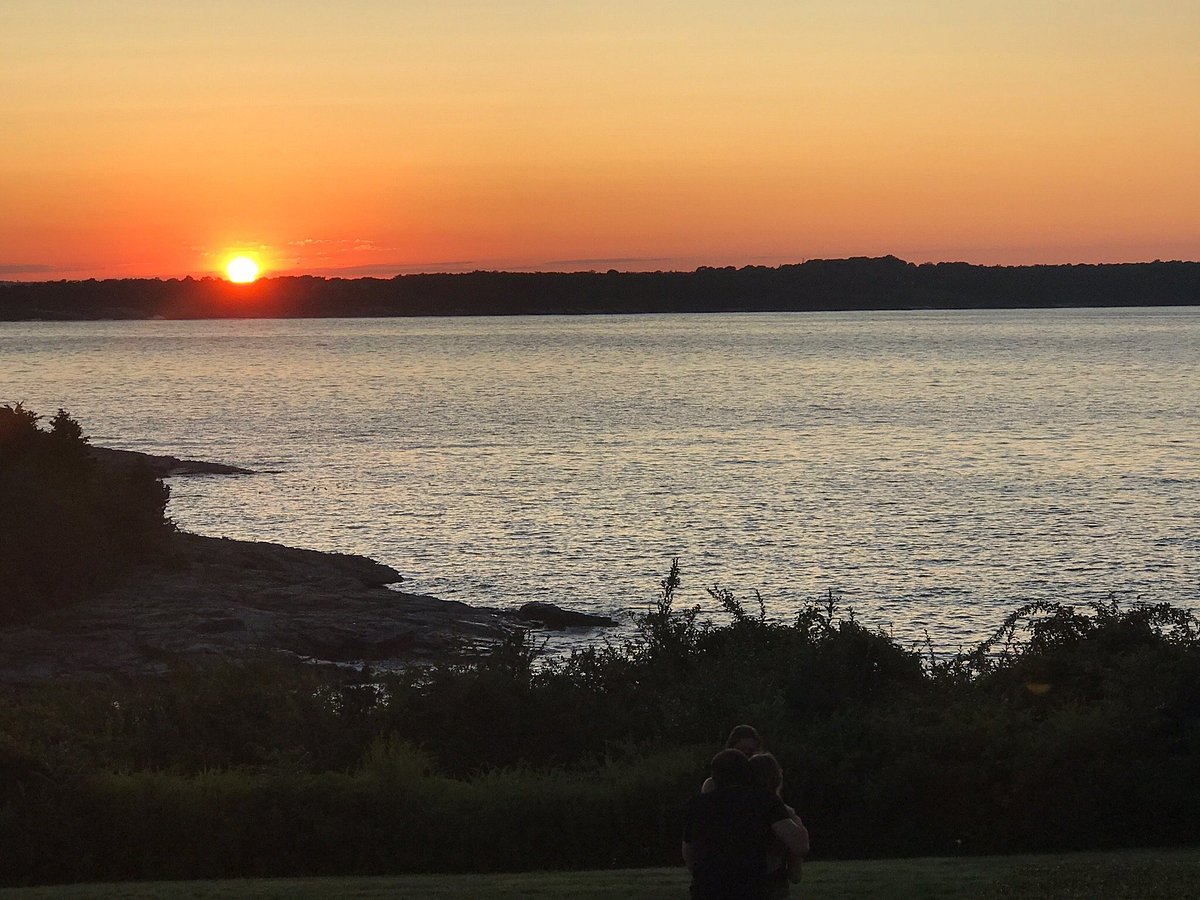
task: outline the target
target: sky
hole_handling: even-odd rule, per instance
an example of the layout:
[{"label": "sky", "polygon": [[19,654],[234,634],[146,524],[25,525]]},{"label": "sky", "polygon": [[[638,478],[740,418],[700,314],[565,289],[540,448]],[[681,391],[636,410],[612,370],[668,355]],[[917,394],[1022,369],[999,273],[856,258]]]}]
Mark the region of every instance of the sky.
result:
[{"label": "sky", "polygon": [[690,269],[703,265],[774,265],[812,258],[894,254],[908,260],[1011,264],[1200,259],[1200,0],[912,0],[708,0],[583,3],[464,0],[274,0],[4,0],[0,5],[0,280],[217,275],[231,254],[250,253],[268,274],[387,275],[412,271]]}]

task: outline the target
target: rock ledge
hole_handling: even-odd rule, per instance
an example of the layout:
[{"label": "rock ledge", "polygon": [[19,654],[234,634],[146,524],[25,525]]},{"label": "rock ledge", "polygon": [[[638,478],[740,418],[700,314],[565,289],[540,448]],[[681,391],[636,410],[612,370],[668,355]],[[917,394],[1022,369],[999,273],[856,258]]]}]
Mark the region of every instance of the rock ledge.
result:
[{"label": "rock ledge", "polygon": [[147,454],[136,451],[120,450],[89,445],[88,449],[94,459],[103,465],[118,469],[128,468],[138,465],[148,465],[157,478],[173,477],[184,475],[242,475],[255,474],[250,470],[225,464],[194,460],[184,460],[172,456]]},{"label": "rock ledge", "polygon": [[154,673],[166,671],[171,660],[215,655],[234,656],[266,653],[344,663],[385,661],[394,666],[432,663],[454,654],[480,650],[518,627],[502,612],[387,588],[402,580],[393,568],[363,557],[180,533],[173,536],[169,559],[131,571],[119,586],[72,606],[50,611],[0,630],[0,681],[21,682],[110,673]]},{"label": "rock ledge", "polygon": [[167,560],[131,571],[121,584],[88,600],[0,629],[0,681],[17,683],[106,674],[165,673],[173,661],[271,654],[322,662],[395,668],[429,664],[478,653],[515,631],[532,628],[594,627],[617,624],[608,618],[575,613],[549,604],[527,604],[520,613],[398,591],[402,576],[396,570],[365,557],[293,548],[277,544],[206,537],[182,532],[172,536]]}]

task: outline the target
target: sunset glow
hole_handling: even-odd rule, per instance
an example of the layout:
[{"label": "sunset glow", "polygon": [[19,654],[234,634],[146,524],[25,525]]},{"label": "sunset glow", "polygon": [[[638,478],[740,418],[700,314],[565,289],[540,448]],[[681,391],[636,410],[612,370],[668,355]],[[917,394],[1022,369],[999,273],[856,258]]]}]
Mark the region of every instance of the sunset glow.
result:
[{"label": "sunset glow", "polygon": [[228,261],[225,267],[225,271],[229,280],[236,283],[249,283],[255,281],[259,275],[259,265],[252,259],[246,256],[236,256]]},{"label": "sunset glow", "polygon": [[199,275],[223,269],[222,246],[271,247],[270,274],[391,275],[401,272],[488,269],[690,269],[700,265],[773,265],[816,257],[895,254],[906,259],[1017,263],[1193,259],[1200,255],[1200,60],[1194,48],[1200,5],[1099,0],[1087,4],[966,0],[826,2],[617,0],[612,4],[496,3],[386,4],[356,0],[337,5],[250,0],[237,4],[238,29],[205,5],[174,0],[109,4],[70,0],[8,0],[0,15],[0,279]]}]

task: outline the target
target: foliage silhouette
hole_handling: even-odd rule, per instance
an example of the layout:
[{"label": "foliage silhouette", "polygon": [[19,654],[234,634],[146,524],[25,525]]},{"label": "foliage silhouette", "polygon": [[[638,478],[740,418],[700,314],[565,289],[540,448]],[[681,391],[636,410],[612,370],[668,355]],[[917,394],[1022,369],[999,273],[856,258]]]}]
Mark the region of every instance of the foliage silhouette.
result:
[{"label": "foliage silhouette", "polygon": [[173,527],[164,514],[170,490],[147,469],[134,466],[115,470],[99,465],[89,453],[88,440],[79,424],[60,408],[47,429],[39,428],[40,417],[19,403],[0,406],[0,621],[9,621],[39,610],[72,602],[107,586],[132,565],[154,556]]},{"label": "foliage silhouette", "polygon": [[785,798],[802,812],[820,857],[1050,850],[1195,843],[1200,832],[1200,626],[1192,612],[1160,604],[1027,604],[1008,617],[991,640],[954,658],[930,658],[842,612],[834,593],[807,605],[790,621],[773,621],[756,593],[753,606],[718,586],[709,591],[727,620],[704,620],[699,606],[681,605],[682,577],[677,559],[631,637],[543,660],[533,636],[518,633],[481,659],[393,673],[323,669],[263,659],[178,667],[166,676],[0,689],[0,879],[8,882],[650,865],[676,862],[682,800],[702,781],[706,762],[734,723],[754,722],[785,769]]}]

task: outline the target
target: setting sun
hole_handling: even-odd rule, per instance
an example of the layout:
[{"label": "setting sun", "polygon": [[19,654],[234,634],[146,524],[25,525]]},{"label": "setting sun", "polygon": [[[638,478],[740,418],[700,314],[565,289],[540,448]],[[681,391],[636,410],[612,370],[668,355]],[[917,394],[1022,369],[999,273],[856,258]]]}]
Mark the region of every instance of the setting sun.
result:
[{"label": "setting sun", "polygon": [[251,258],[244,256],[238,256],[231,259],[226,265],[225,270],[229,280],[236,283],[249,283],[255,281],[259,274],[259,265]]}]

